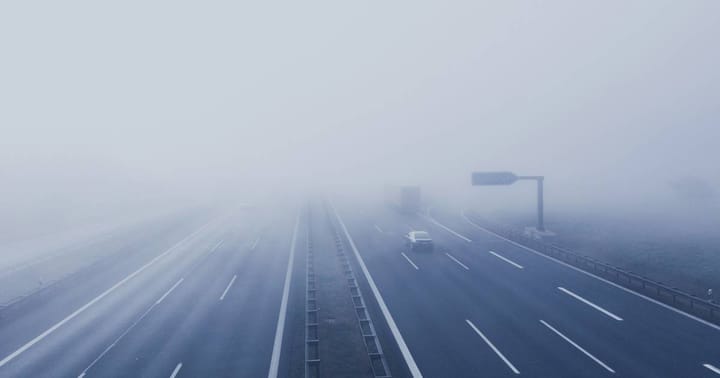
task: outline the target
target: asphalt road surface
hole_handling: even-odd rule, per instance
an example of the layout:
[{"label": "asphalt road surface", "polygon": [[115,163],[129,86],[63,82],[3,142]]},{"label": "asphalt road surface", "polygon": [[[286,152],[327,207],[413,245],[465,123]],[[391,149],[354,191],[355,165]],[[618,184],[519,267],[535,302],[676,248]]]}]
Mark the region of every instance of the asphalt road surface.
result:
[{"label": "asphalt road surface", "polygon": [[[126,232],[83,248],[108,248],[108,253],[48,286],[0,308],[0,377],[371,377],[375,376],[476,377],[720,377],[720,327],[704,322],[548,258],[489,233],[456,212],[437,210],[428,215],[403,215],[377,204],[358,206],[338,202],[334,205],[316,199],[295,208],[279,210],[253,209],[160,227],[145,227],[135,234]],[[426,230],[437,245],[433,252],[408,252],[401,236],[410,230]]]}]

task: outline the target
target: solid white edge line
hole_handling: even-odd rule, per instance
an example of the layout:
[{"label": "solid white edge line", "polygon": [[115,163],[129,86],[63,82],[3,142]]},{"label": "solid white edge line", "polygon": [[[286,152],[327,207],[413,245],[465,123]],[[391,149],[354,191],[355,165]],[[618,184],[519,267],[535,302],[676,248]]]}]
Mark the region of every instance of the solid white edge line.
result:
[{"label": "solid white edge line", "polygon": [[540,320],[540,322],[551,330],[566,341],[579,350],[598,364],[610,372],[615,374],[615,371],[603,362],[591,354],[569,338],[553,327],[543,320]]},{"label": "solid white edge line", "polygon": [[480,336],[483,340],[502,360],[515,374],[520,374],[519,370],[502,354],[484,334],[468,319],[466,319],[466,323]]},{"label": "solid white edge line", "polygon": [[523,266],[512,261],[507,258],[504,257],[493,251],[489,251],[489,253],[502,260],[514,266],[519,269],[524,269],[524,267]]},{"label": "solid white edge line", "polygon": [[254,241],[250,248],[250,250],[255,250],[255,249],[257,246],[260,240],[261,236],[258,236]]},{"label": "solid white edge line", "polygon": [[666,304],[637,292],[631,290],[613,282],[607,280],[592,273],[588,272],[552,257],[544,254],[533,249],[508,239],[494,232],[484,228],[471,221],[465,216],[463,210],[462,216],[468,223],[481,230],[498,238],[535,254],[546,259],[553,261],[559,264],[583,274],[608,284],[625,292],[646,300],[669,310],[705,325],[716,330],[720,331],[720,326],[714,324]]},{"label": "solid white edge line", "polygon": [[179,284],[183,282],[184,278],[180,278],[170,289],[155,302],[156,305],[161,303]]},{"label": "solid white edge line", "polygon": [[558,287],[559,290],[586,304],[591,307],[601,312],[611,318],[618,321],[623,321],[622,318],[603,308],[584,298],[569,290],[562,287]]},{"label": "solid white edge line", "polygon": [[444,254],[456,263],[466,270],[470,270],[470,268],[464,264],[448,253],[446,253]]},{"label": "solid white edge line", "polygon": [[417,270],[419,270],[419,267],[403,252],[401,252],[401,254],[408,262],[409,263]]},{"label": "solid white edge line", "polygon": [[424,216],[427,220],[449,232],[459,238],[469,243],[473,241],[472,240],[464,236],[444,225],[439,222],[433,218],[429,216]]},{"label": "solid white edge line", "polygon": [[175,378],[179,372],[182,366],[182,363],[178,363],[178,364],[173,371],[170,377],[171,378]]},{"label": "solid white edge line", "polygon": [[236,275],[234,275],[229,283],[222,294],[219,299],[219,301],[222,301],[228,292],[232,285],[236,279]]},{"label": "solid white edge line", "polygon": [[720,375],[720,368],[718,368],[710,364],[706,363],[702,365],[708,369],[715,373]]},{"label": "solid white edge line", "polygon": [[358,262],[372,292],[398,346],[411,374],[415,378],[421,378],[422,375],[390,312],[364,262],[356,246],[339,214],[333,205],[330,205]]},{"label": "solid white edge line", "polygon": [[290,286],[292,275],[295,247],[300,218],[298,213],[296,220],[291,242],[290,253],[285,279],[281,303],[275,335],[273,348],[268,375],[268,378],[276,378],[278,375],[279,366],[284,330],[287,313],[287,308]]},{"label": "solid white edge line", "polygon": [[5,365],[40,341],[96,303],[133,278],[162,258],[186,242],[192,237],[210,225],[213,222],[209,222],[168,249],[135,271],[124,278],[108,289],[66,317],[10,354],[0,361],[0,367]]}]

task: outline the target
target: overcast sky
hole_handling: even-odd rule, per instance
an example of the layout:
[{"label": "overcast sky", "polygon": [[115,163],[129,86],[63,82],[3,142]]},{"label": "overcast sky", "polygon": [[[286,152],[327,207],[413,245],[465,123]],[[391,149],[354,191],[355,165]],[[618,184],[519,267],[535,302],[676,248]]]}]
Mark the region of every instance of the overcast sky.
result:
[{"label": "overcast sky", "polygon": [[4,207],[23,199],[29,207],[38,199],[91,196],[95,190],[124,197],[143,188],[163,188],[162,195],[189,191],[204,193],[300,183],[381,185],[388,181],[467,185],[472,170],[506,170],[547,176],[549,201],[575,206],[646,201],[660,205],[674,198],[699,198],[713,203],[720,179],[718,142],[720,138],[720,2],[716,1],[471,1],[270,2],[214,1],[8,1],[0,3],[0,196]]}]

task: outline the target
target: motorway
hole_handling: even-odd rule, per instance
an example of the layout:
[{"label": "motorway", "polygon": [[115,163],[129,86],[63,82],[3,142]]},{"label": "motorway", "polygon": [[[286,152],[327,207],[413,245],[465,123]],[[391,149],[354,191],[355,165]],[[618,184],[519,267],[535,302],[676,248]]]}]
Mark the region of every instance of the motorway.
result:
[{"label": "motorway", "polygon": [[[361,210],[349,208],[341,212],[366,263],[401,331],[423,375],[433,377],[489,376],[498,377],[521,375],[537,377],[706,377],[718,376],[714,370],[720,360],[720,329],[674,311],[495,236],[472,224],[459,213],[432,213],[433,218],[421,216],[402,216],[382,208],[366,206]],[[411,229],[429,230],[438,248],[432,253],[403,253],[401,234]]]},{"label": "motorway", "polygon": [[[135,235],[125,233],[85,248],[107,248],[113,252],[51,285],[0,309],[0,377],[371,377],[375,376],[476,377],[720,377],[720,327],[698,320],[496,236],[478,227],[457,211],[437,209],[428,215],[402,215],[377,203],[352,204],[338,201],[335,206],[316,199],[295,208],[272,209],[254,208],[165,226],[149,227]],[[412,229],[429,231],[437,244],[434,252],[409,252],[401,236]]]},{"label": "motorway", "polygon": [[273,348],[272,337],[279,308],[283,281],[267,278],[282,277],[286,268],[294,216],[268,220],[248,213],[235,216],[217,218],[186,232],[186,236],[171,238],[164,234],[154,235],[154,239],[164,241],[141,253],[126,249],[107,257],[108,262],[80,271],[61,282],[0,310],[0,356],[0,376],[5,377],[157,377],[169,376],[177,369],[176,376],[262,376],[267,374],[268,357]]}]

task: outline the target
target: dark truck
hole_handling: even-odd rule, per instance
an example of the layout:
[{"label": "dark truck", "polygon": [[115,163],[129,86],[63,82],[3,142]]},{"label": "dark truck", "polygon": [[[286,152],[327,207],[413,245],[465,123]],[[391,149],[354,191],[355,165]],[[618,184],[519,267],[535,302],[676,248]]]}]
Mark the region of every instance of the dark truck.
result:
[{"label": "dark truck", "polygon": [[402,213],[415,214],[421,210],[421,192],[419,186],[411,186],[390,186],[386,187],[385,199],[388,205],[395,208]]}]

